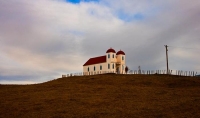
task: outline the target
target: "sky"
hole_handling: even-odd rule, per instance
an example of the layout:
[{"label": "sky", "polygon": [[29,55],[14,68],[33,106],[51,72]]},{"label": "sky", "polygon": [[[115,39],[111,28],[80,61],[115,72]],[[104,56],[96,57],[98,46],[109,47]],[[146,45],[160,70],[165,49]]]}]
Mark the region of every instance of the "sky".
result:
[{"label": "sky", "polygon": [[126,65],[132,70],[137,70],[139,65],[143,70],[162,70],[166,69],[165,45],[168,45],[169,55],[169,68],[173,70],[196,71],[200,74],[200,13],[200,1],[196,0],[164,0],[160,1],[156,0],[72,0],[6,0],[0,0],[0,84],[27,84],[44,82],[58,78],[63,74],[78,72],[82,72],[82,65],[90,58],[105,55],[107,50],[111,47],[117,51],[122,50],[126,53]]}]

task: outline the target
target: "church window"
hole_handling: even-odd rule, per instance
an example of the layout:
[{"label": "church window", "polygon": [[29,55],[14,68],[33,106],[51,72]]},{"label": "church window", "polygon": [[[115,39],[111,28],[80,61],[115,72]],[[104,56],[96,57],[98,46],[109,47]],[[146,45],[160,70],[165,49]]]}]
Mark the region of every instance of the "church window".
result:
[{"label": "church window", "polygon": [[110,58],[110,54],[108,54],[108,58]]},{"label": "church window", "polygon": [[122,60],[124,60],[124,56],[122,56]]},{"label": "church window", "polygon": [[114,63],[113,65],[113,70],[114,68]]},{"label": "church window", "polygon": [[102,70],[102,65],[100,65],[100,70]]},{"label": "church window", "polygon": [[94,67],[94,72],[95,70],[95,65]]},{"label": "church window", "polygon": [[110,64],[108,64],[108,69],[110,69]]},{"label": "church window", "polygon": [[89,71],[89,66],[88,68],[88,73]]}]

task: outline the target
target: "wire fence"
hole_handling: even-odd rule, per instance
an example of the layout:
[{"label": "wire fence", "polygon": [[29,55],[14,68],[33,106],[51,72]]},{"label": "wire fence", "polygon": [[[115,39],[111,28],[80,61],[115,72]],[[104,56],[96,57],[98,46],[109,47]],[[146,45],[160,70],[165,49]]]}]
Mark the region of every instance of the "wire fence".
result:
[{"label": "wire fence", "polygon": [[199,76],[196,71],[191,71],[175,70],[169,70],[168,72],[165,70],[130,70],[126,73],[127,72],[122,72],[108,71],[104,71],[88,72],[83,72],[75,73],[71,73],[64,75],[61,76],[63,77],[78,76],[85,76],[94,75],[109,74],[138,74],[149,75],[158,74],[169,75],[184,76],[191,76],[189,77]]},{"label": "wire fence", "polygon": [[[181,76],[196,77],[200,77],[200,75],[198,75],[196,71],[191,71],[175,70],[170,70],[169,69],[168,74],[167,73],[167,71],[165,70],[130,70],[126,73],[125,71],[121,72],[108,71],[104,71],[88,72],[83,72],[75,73],[71,73],[64,75],[62,75],[62,78],[74,76],[87,76],[94,75],[109,74],[130,74],[128,75],[135,74],[149,75],[171,75]],[[41,83],[25,84],[1,84],[0,82],[0,85],[26,85],[41,84]],[[57,79],[53,79],[48,81],[46,82],[49,82]]]}]

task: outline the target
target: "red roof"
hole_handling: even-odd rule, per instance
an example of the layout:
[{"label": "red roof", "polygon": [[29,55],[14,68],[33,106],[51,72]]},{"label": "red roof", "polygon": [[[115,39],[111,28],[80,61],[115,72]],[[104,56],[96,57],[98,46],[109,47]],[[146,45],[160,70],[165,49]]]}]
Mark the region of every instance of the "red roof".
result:
[{"label": "red roof", "polygon": [[108,49],[106,53],[107,53],[111,52],[116,53],[114,49],[110,48],[111,49]]},{"label": "red roof", "polygon": [[116,55],[123,54],[121,55],[125,55],[125,53],[124,52],[120,50],[121,51],[118,51]]},{"label": "red roof", "polygon": [[107,62],[106,61],[106,56],[100,56],[98,57],[90,58],[83,66],[96,64],[101,63]]}]

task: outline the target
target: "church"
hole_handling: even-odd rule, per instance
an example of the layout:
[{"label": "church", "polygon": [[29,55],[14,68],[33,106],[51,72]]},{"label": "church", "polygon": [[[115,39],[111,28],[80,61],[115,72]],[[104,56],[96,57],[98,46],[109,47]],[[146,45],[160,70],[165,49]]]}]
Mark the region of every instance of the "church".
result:
[{"label": "church", "polygon": [[102,56],[94,57],[89,59],[83,66],[83,74],[86,75],[102,74],[105,73],[117,73],[121,74],[125,73],[125,53],[121,50],[116,53],[117,52],[113,49],[111,48],[106,51],[106,55]]}]

